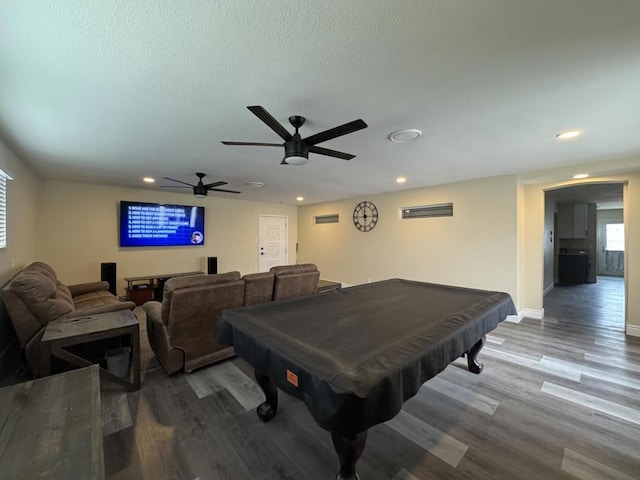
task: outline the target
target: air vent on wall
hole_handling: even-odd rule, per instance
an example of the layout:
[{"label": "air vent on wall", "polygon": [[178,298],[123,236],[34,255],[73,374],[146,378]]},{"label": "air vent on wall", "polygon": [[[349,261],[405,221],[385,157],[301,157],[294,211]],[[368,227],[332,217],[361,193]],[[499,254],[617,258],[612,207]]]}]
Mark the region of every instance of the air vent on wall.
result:
[{"label": "air vent on wall", "polygon": [[339,223],[339,214],[327,214],[329,215],[324,215],[314,216],[314,224],[318,224]]},{"label": "air vent on wall", "polygon": [[403,207],[401,210],[401,219],[423,218],[453,216],[453,203],[447,203],[445,204],[429,205],[423,206]]}]

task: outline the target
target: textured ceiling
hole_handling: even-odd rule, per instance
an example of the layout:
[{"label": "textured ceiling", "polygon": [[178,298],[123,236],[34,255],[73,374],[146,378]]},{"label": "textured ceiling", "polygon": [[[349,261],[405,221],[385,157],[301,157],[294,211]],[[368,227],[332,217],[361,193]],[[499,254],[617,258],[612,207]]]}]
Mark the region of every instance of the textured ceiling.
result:
[{"label": "textured ceiling", "polygon": [[[191,182],[197,170],[209,174],[208,181],[223,180],[244,193],[233,198],[293,203],[298,194],[310,203],[482,177],[608,160],[640,158],[640,0],[437,0],[163,1],[0,0],[0,132],[5,141],[43,177],[141,187],[140,176],[171,177]],[[309,163],[301,167],[279,165],[284,152],[280,148],[223,146],[220,140],[278,142],[279,138],[245,107],[260,104],[289,129],[288,116],[299,114],[308,118],[301,131],[303,137],[362,117],[369,128],[319,145],[357,155],[351,162],[310,153]],[[402,144],[390,143],[387,134],[402,128],[419,128],[425,133],[416,142]],[[579,127],[585,135],[568,143],[555,140],[556,132]],[[262,190],[245,186],[248,181],[264,182]],[[397,175],[409,177],[404,186],[394,184]]]}]

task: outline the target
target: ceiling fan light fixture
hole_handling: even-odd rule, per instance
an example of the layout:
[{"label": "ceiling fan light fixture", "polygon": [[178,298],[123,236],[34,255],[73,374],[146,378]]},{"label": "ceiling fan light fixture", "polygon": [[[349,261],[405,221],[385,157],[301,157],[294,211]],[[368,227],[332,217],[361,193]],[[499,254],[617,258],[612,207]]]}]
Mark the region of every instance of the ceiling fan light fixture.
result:
[{"label": "ceiling fan light fixture", "polygon": [[300,155],[293,155],[284,158],[285,163],[290,164],[288,165],[300,166],[305,164],[308,162],[308,158],[305,157]]},{"label": "ceiling fan light fixture", "polygon": [[197,185],[193,187],[194,197],[199,198],[204,198],[206,197],[208,193],[206,187],[202,185]]}]

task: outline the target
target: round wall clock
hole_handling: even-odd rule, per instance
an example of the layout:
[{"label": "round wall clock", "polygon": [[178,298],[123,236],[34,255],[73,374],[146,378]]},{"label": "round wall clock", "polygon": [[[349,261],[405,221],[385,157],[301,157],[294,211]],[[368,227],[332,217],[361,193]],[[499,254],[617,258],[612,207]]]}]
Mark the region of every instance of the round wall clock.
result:
[{"label": "round wall clock", "polygon": [[374,228],[378,220],[378,212],[376,207],[371,201],[361,201],[355,208],[353,214],[353,221],[356,228],[363,232],[368,232]]}]

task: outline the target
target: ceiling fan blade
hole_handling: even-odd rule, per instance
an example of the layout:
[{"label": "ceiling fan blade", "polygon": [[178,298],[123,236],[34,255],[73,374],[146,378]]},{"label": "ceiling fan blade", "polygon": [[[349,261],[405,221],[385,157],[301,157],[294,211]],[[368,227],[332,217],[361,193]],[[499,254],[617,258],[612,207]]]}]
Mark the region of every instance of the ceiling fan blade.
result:
[{"label": "ceiling fan blade", "polygon": [[323,155],[329,156],[346,160],[349,160],[355,157],[355,155],[350,154],[333,150],[315,146],[309,146],[308,148],[309,152],[311,152]]},{"label": "ceiling fan blade", "polygon": [[204,185],[204,189],[205,188],[209,189],[224,185],[228,184],[228,182],[222,181],[217,181],[219,182],[214,182]]},{"label": "ceiling fan blade", "polygon": [[293,137],[278,121],[261,106],[248,106],[247,108],[259,118],[268,126],[282,138],[286,141],[291,140]]},{"label": "ceiling fan blade", "polygon": [[359,119],[354,121],[338,126],[303,139],[306,144],[310,146],[341,136],[366,128],[367,124],[361,119]]},{"label": "ceiling fan blade", "polygon": [[216,191],[230,193],[238,194],[242,193],[240,191],[236,191],[223,189],[213,188],[211,188],[207,189],[211,191]]},{"label": "ceiling fan blade", "polygon": [[224,141],[220,142],[226,145],[234,145],[255,146],[272,146],[281,147],[284,145],[282,144],[269,143],[247,142],[237,142]]},{"label": "ceiling fan blade", "polygon": [[166,188],[194,188],[191,186],[187,186],[169,185],[159,185],[159,187]]},{"label": "ceiling fan blade", "polygon": [[182,181],[167,177],[162,177],[163,179],[179,183],[181,183],[188,186],[192,187],[196,186]]}]

